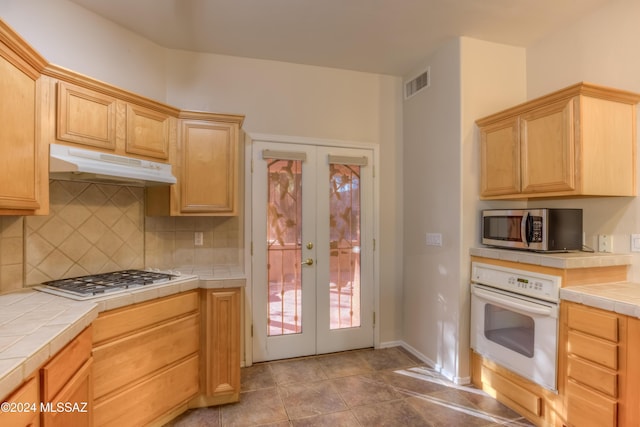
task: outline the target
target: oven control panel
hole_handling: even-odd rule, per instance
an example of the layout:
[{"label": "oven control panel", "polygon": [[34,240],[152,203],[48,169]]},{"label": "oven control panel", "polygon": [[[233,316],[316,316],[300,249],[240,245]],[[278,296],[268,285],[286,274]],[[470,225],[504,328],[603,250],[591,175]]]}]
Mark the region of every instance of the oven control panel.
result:
[{"label": "oven control panel", "polygon": [[477,283],[540,299],[553,302],[558,302],[561,284],[561,277],[557,276],[515,269],[483,263],[474,262],[472,265],[472,274],[471,281]]}]

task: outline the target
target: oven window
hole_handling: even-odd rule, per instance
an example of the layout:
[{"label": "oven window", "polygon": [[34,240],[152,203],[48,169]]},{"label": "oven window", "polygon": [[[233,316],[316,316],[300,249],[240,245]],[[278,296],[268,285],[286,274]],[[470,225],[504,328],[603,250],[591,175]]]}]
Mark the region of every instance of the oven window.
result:
[{"label": "oven window", "polygon": [[484,237],[489,239],[507,241],[522,241],[521,228],[522,216],[490,216],[484,218]]},{"label": "oven window", "polygon": [[491,341],[527,357],[532,359],[534,352],[534,340],[535,332],[534,319],[528,316],[512,311],[508,309],[487,303],[485,306],[485,316],[484,333],[486,338]]}]

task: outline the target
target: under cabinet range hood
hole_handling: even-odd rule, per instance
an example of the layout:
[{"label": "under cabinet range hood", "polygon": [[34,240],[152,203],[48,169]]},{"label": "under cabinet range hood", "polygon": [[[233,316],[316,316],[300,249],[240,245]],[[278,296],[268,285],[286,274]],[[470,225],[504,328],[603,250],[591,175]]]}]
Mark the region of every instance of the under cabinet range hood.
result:
[{"label": "under cabinet range hood", "polygon": [[171,165],[162,163],[88,150],[57,144],[50,144],[50,154],[49,175],[51,179],[84,181],[98,183],[137,186],[147,186],[170,185],[176,183],[176,179],[173,175]]}]

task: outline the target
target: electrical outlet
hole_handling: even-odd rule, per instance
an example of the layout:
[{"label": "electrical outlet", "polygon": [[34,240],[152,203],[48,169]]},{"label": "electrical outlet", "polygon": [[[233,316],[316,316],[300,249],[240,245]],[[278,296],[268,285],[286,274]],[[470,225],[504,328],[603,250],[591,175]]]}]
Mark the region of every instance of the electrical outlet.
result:
[{"label": "electrical outlet", "polygon": [[194,235],[194,245],[197,246],[202,246],[203,244],[203,232],[195,232]]},{"label": "electrical outlet", "polygon": [[440,233],[426,233],[426,245],[429,246],[442,246],[442,234]]},{"label": "electrical outlet", "polygon": [[602,235],[598,235],[598,252],[608,252],[608,253],[612,252],[612,235],[603,234]]},{"label": "electrical outlet", "polygon": [[632,234],[631,237],[631,251],[634,252],[640,252],[640,234]]}]

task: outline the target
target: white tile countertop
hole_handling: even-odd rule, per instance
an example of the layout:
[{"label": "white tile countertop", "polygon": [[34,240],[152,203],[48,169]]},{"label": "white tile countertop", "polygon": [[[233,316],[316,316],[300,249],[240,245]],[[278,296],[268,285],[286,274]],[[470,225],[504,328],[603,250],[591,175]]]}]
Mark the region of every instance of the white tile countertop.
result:
[{"label": "white tile countertop", "polygon": [[583,252],[551,253],[541,253],[517,250],[501,249],[485,247],[470,248],[470,255],[479,257],[523,263],[561,269],[568,269],[630,265],[632,262],[632,254],[601,253]]},{"label": "white tile countertop", "polygon": [[47,360],[60,350],[97,317],[99,308],[95,302],[77,301],[32,290],[0,295],[0,398],[5,396],[18,386]]},{"label": "white tile countertop", "polygon": [[562,300],[570,301],[583,304],[589,306],[606,310],[633,317],[640,318],[640,283],[620,282],[618,283],[596,284],[592,285],[576,286],[561,288],[560,295]]},{"label": "white tile countertop", "polygon": [[30,289],[0,295],[0,399],[9,394],[37,369],[60,350],[95,320],[100,312],[199,288],[208,289],[245,286],[246,279],[243,274],[228,273],[219,277],[220,271],[187,271],[192,275],[191,279],[174,283],[164,283],[136,289],[131,291],[83,301],[77,301],[68,298]]}]

